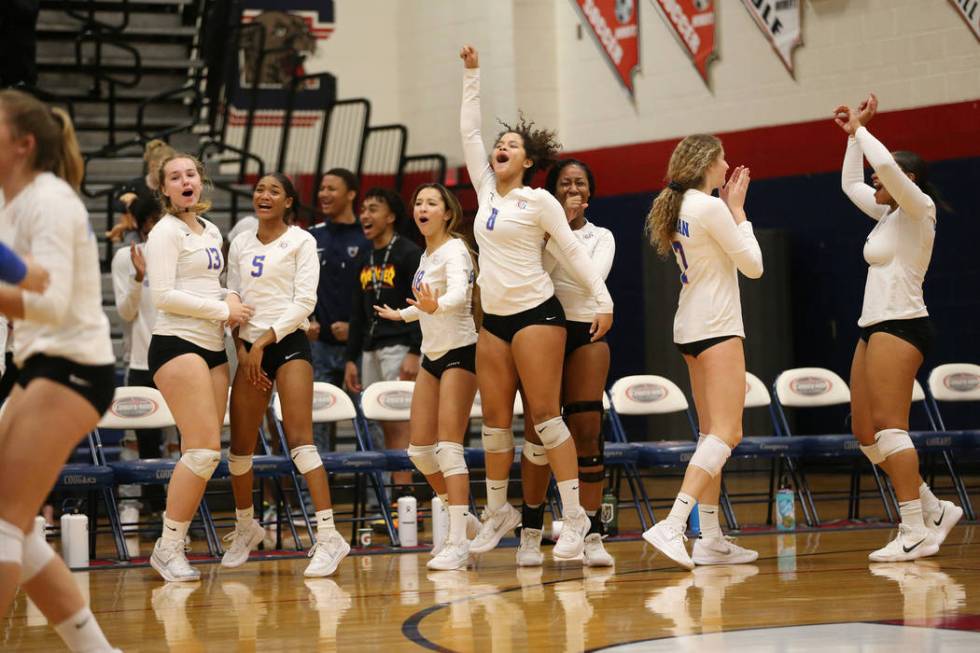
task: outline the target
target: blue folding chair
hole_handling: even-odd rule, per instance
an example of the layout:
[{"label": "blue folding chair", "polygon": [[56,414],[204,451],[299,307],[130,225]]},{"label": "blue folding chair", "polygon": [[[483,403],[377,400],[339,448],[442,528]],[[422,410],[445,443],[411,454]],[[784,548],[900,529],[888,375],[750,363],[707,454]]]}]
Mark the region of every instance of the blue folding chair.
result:
[{"label": "blue folding chair", "polygon": [[[947,424],[940,410],[939,402],[980,402],[980,365],[969,363],[951,363],[937,366],[928,375],[928,394],[927,401],[934,419],[934,429],[940,432],[950,448],[971,451],[980,450],[980,423],[968,425],[967,429],[951,430]],[[952,456],[944,455],[945,462],[967,518],[973,521],[976,517],[966,485],[958,471]]]}]

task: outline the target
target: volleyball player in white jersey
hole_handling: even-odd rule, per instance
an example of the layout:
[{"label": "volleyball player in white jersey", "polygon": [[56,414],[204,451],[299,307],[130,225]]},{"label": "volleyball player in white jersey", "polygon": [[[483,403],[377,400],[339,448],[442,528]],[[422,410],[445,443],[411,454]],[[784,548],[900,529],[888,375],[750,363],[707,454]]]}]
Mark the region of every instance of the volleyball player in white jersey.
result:
[{"label": "volleyball player in white jersey", "polygon": [[[754,561],[758,555],[725,539],[718,524],[718,508],[722,468],[742,436],[745,379],[744,338],[737,273],[756,280],[764,272],[761,252],[743,208],[749,181],[749,169],[739,166],[725,182],[728,167],[721,141],[714,136],[700,134],[686,137],[675,147],[668,165],[669,185],[657,195],[647,219],[647,231],[660,256],[666,256],[673,252],[681,272],[681,290],[674,323],[674,339],[688,366],[701,435],[670,514],[643,534],[645,539],[672,560],[690,570],[695,564],[734,564]],[[701,535],[694,546],[693,561],[684,544],[687,520],[695,502],[700,502]],[[720,188],[720,200],[710,194]]]},{"label": "volleyball player in white jersey", "polygon": [[46,542],[43,530],[35,529],[35,517],[73,448],[96,424],[113,399],[114,361],[107,317],[103,314],[98,248],[86,210],[77,193],[85,170],[69,116],[19,91],[0,91],[0,238],[21,257],[29,257],[50,272],[50,286],[41,294],[10,286],[0,287],[0,313],[14,321],[14,361],[21,370],[0,422],[0,616],[6,615],[20,584],[71,651],[107,652],[112,650],[65,563]]},{"label": "volleyball player in white jersey", "polygon": [[612,324],[612,300],[603,281],[569,227],[562,207],[546,190],[527,187],[536,171],[551,164],[559,147],[552,132],[535,128],[524,120],[500,134],[489,159],[481,136],[480,81],[477,51],[467,45],[460,54],[465,66],[460,126],[467,169],[478,195],[479,207],[473,229],[480,249],[479,280],[484,317],[477,348],[478,379],[484,416],[483,441],[486,454],[488,503],[483,528],[471,544],[471,551],[479,553],[494,548],[504,533],[520,523],[520,513],[507,503],[507,481],[513,456],[513,404],[519,380],[527,399],[526,411],[532,420],[556,478],[564,507],[564,528],[552,554],[561,560],[580,555],[591,522],[579,502],[576,448],[560,413],[561,376],[565,341],[564,316],[550,277],[542,265],[545,235],[551,239],[564,267],[589,289],[597,304],[590,331],[593,340],[601,339]]},{"label": "volleyball player in white jersey", "polygon": [[150,233],[146,246],[147,273],[157,314],[148,352],[148,364],[155,384],[168,404],[181,434],[181,456],[169,484],[162,536],[155,545],[149,564],[167,581],[196,581],[201,573],[189,565],[185,553],[185,536],[211,477],[220,460],[220,435],[228,396],[229,372],[224,342],[224,324],[234,327],[248,321],[254,311],[242,303],[238,295],[221,287],[219,277],[223,265],[222,238],[217,226],[199,216],[211,206],[201,199],[204,181],[203,165],[191,156],[180,154],[165,160],[160,170],[160,187],[165,214]]},{"label": "volleyball player in white jersey", "polygon": [[261,177],[253,191],[253,207],[258,220],[257,231],[239,234],[229,247],[227,287],[241,296],[243,302],[255,309],[255,314],[234,333],[239,361],[231,393],[231,442],[229,461],[237,518],[235,530],[225,538],[233,540],[222,560],[223,567],[239,567],[264,537],[264,529],[253,519],[253,483],[252,458],[258,434],[275,382],[282,408],[284,430],[293,463],[306,480],[316,514],[317,540],[310,552],[311,562],[303,574],[308,577],[329,576],[351,549],[335,528],[328,478],[319,454],[313,443],[313,375],[311,347],[305,333],[316,302],[319,268],[315,238],[305,230],[289,224],[300,199],[290,179],[279,172]]},{"label": "volleyball player in white jersey", "polygon": [[[862,312],[858,324],[863,329],[853,357],[850,380],[853,431],[866,457],[886,471],[893,484],[902,517],[898,535],[886,546],[868,555],[873,562],[890,562],[910,560],[935,554],[964,511],[951,502],[938,500],[920,476],[918,457],[908,433],[912,390],[915,378],[932,341],[932,330],[921,287],[930,261],[936,226],[936,205],[924,161],[912,152],[891,152],[865,128],[877,110],[877,100],[873,94],[855,110],[842,105],[835,110],[835,120],[849,136],[843,167],[842,188],[855,205],[877,223],[864,244],[864,257],[869,265]],[[873,187],[865,185],[862,154],[874,168]]]},{"label": "volleyball player in white jersey", "polygon": [[[551,251],[553,246],[550,240],[545,253],[545,269],[550,272],[556,294],[565,313],[567,334],[562,385],[562,410],[576,445],[581,503],[590,518],[590,528],[585,540],[582,563],[587,566],[611,566],[614,562],[603,545],[599,510],[605,478],[601,429],[603,409],[602,399],[609,370],[610,357],[608,344],[603,340],[592,342],[590,331],[595,302],[589,289],[581,286],[575,277],[562,267]],[[594,176],[586,164],[575,159],[562,159],[549,171],[545,186],[563,206],[570,226],[593,262],[599,274],[605,279],[611,268],[615,252],[615,241],[611,232],[588,221],[584,214],[595,188]],[[520,545],[517,552],[518,566],[538,566],[544,561],[540,548],[543,529],[544,507],[550,475],[545,451],[533,430],[526,427],[522,461],[522,494],[524,499]]]},{"label": "volleyball player in white jersey", "polygon": [[386,305],[374,307],[381,317],[392,320],[421,321],[423,360],[415,383],[411,411],[409,456],[415,466],[426,478],[449,512],[449,535],[444,543],[438,543],[428,567],[437,570],[465,569],[469,556],[468,530],[475,536],[480,524],[468,511],[469,476],[464,455],[463,441],[476,391],[476,347],[477,335],[472,312],[472,297],[476,273],[470,252],[463,238],[456,231],[462,219],[462,210],[457,199],[441,184],[429,183],[417,187],[412,200],[415,221],[427,244],[412,282],[414,299],[408,297],[409,307],[397,311]]}]

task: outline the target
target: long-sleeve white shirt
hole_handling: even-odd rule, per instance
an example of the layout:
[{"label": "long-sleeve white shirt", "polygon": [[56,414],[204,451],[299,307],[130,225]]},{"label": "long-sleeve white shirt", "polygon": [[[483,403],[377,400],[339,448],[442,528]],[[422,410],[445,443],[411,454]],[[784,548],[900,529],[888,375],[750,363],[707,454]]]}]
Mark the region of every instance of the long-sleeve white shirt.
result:
[{"label": "long-sleeve white shirt", "polygon": [[682,286],[674,322],[674,342],[680,344],[726,336],[745,336],[741,312],[738,272],[752,279],[761,277],[763,270],[762,254],[750,222],[745,221],[737,226],[730,211],[722,200],[695,189],[689,189],[684,193],[673,243],[675,258],[680,269]]},{"label": "long-sleeve white shirt", "polygon": [[[869,265],[862,310],[858,325],[864,327],[889,320],[925,317],[928,313],[923,296],[923,281],[931,259],[937,221],[935,203],[901,169],[885,146],[861,126],[848,141],[842,172],[842,188],[854,204],[877,223],[866,240],[863,255]],[[893,212],[889,206],[876,204],[874,197],[875,189],[865,183],[862,153],[876,172],[879,180],[899,206]]]},{"label": "long-sleeve white shirt", "polygon": [[85,207],[73,189],[65,181],[50,173],[41,173],[8,204],[0,193],[0,238],[21,256],[29,255],[50,273],[50,285],[44,293],[23,292],[24,318],[14,323],[14,359],[18,366],[35,354],[64,358],[83,365],[107,365],[115,362],[109,331],[109,322],[102,309],[101,282],[97,244]]},{"label": "long-sleeve white shirt", "polygon": [[153,331],[154,335],[175,336],[212,351],[224,350],[224,323],[229,317],[229,306],[223,301],[227,291],[221,287],[219,279],[223,265],[221,233],[214,224],[202,218],[196,218],[205,229],[200,235],[196,233],[182,220],[168,213],[155,226],[149,236],[146,247],[147,271],[154,303],[158,311]]},{"label": "long-sleeve white shirt", "polygon": [[457,238],[452,238],[431,253],[425,252],[421,257],[419,267],[412,281],[413,288],[419,289],[424,282],[438,297],[439,306],[432,315],[412,306],[398,311],[406,322],[419,320],[422,333],[421,352],[431,360],[436,360],[451,350],[473,344],[478,340],[472,313],[472,295],[475,273],[471,256],[464,242]]},{"label": "long-sleeve white shirt", "polygon": [[[544,268],[550,273],[554,286],[555,294],[562,306],[567,320],[581,322],[591,322],[596,314],[596,303],[590,288],[582,286],[576,278],[568,272],[568,264],[563,258],[562,251],[549,240],[544,256]],[[587,222],[580,228],[572,232],[582,244],[601,278],[605,280],[610,272],[615,253],[615,239],[609,230]]]},{"label": "long-sleeve white shirt", "polygon": [[[128,342],[128,365],[130,369],[141,370],[149,370],[147,355],[148,349],[157,312],[149,287],[149,277],[145,274],[142,282],[136,282],[136,271],[132,261],[129,247],[121,247],[114,255],[111,267],[115,304],[119,316],[130,326]],[[144,245],[136,245],[139,249],[144,250]]]},{"label": "long-sleeve white shirt", "polygon": [[553,282],[543,266],[544,236],[548,234],[567,259],[569,272],[591,291],[600,313],[612,313],[613,303],[605,284],[568,225],[564,211],[555,198],[544,189],[516,188],[503,197],[497,194],[496,182],[482,138],[479,87],[479,69],[466,69],[464,75],[463,94],[460,125],[465,159],[469,175],[477,192],[479,207],[474,224],[474,234],[480,249],[479,257],[481,300],[484,312],[495,315],[512,315],[542,304],[554,294]]},{"label": "long-sleeve white shirt", "polygon": [[291,225],[282,236],[267,244],[260,242],[255,231],[246,231],[235,238],[229,249],[228,289],[239,293],[244,303],[254,308],[255,313],[249,322],[239,329],[239,337],[252,344],[270,328],[274,330],[277,342],[298,329],[306,331],[309,327],[308,316],[314,311],[320,269],[314,237],[306,231]]}]

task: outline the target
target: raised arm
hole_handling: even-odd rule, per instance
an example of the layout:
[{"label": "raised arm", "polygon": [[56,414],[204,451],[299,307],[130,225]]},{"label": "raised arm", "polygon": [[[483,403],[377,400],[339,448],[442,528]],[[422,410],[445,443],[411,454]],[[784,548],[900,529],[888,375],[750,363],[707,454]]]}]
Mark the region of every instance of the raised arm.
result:
[{"label": "raised arm", "polygon": [[876,221],[881,219],[888,211],[888,207],[876,204],[874,188],[865,183],[862,148],[854,136],[849,136],[842,169],[841,185],[844,192],[852,202],[863,212]]},{"label": "raised arm", "polygon": [[493,174],[482,137],[481,128],[482,120],[480,102],[480,75],[478,53],[470,46],[465,46],[459,53],[465,64],[460,122],[460,127],[464,157],[470,179],[478,193],[488,178],[492,178]]},{"label": "raised arm", "polygon": [[863,125],[855,131],[855,138],[865,156],[877,175],[878,179],[892,197],[904,211],[913,218],[924,219],[931,215],[934,204],[931,198],[902,170],[886,147],[868,131]]},{"label": "raised arm", "polygon": [[177,262],[180,251],[179,233],[172,230],[160,227],[166,225],[159,225],[151,231],[147,244],[147,262],[150,285],[154,304],[158,310],[197,318],[223,321],[228,320],[230,313],[229,305],[224,301],[204,298],[176,289],[176,278]]},{"label": "raised arm", "polygon": [[317,256],[315,240],[311,237],[303,239],[296,254],[297,258],[296,275],[294,282],[294,291],[291,304],[284,310],[272,326],[277,342],[297,329],[313,310],[315,306],[317,296],[316,292],[319,280],[319,261]]},{"label": "raised arm", "polygon": [[704,215],[704,222],[711,237],[717,242],[736,265],[739,271],[745,276],[752,279],[760,278],[763,273],[763,261],[760,247],[755,237],[751,223],[747,220],[736,224],[731,211],[723,201],[711,201],[708,211]]}]

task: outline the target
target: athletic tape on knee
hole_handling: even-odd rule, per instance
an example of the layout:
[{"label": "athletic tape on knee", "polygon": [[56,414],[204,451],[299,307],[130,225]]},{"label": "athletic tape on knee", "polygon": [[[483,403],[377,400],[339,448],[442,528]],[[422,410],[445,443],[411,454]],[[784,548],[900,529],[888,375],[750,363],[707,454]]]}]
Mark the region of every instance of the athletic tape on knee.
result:
[{"label": "athletic tape on knee", "polygon": [[861,451],[873,465],[880,465],[886,458],[882,456],[877,442],[871,445],[860,445],[859,447]]},{"label": "athletic tape on knee", "polygon": [[229,452],[228,457],[228,466],[230,474],[234,476],[240,476],[246,474],[252,467],[252,460],[253,456],[250,454],[240,455]]},{"label": "athletic tape on knee", "polygon": [[296,447],[290,450],[290,454],[293,462],[299,472],[304,475],[309,472],[323,465],[323,462],[315,445],[310,444]]},{"label": "athletic tape on knee", "polygon": [[23,547],[24,535],[22,531],[11,523],[0,518],[0,563],[10,563],[21,564],[23,557]]},{"label": "athletic tape on knee", "polygon": [[546,449],[553,449],[559,446],[571,437],[570,431],[561,417],[555,417],[535,425],[535,429],[542,443]]},{"label": "athletic tape on knee", "polygon": [[220,452],[208,449],[189,449],[180,457],[180,462],[184,464],[192,473],[205,480],[209,480],[220,462]]},{"label": "athletic tape on knee", "polygon": [[505,428],[489,427],[484,425],[482,429],[482,440],[485,451],[493,453],[505,453],[514,450],[514,436],[513,431],[509,428]]},{"label": "athletic tape on knee", "polygon": [[876,433],[875,438],[879,453],[883,460],[891,456],[904,450],[910,449],[914,449],[914,445],[907,431],[899,429],[886,429]]},{"label": "athletic tape on knee", "polygon": [[714,478],[720,473],[725,463],[731,454],[731,448],[722,440],[716,436],[712,435],[705,435],[703,441],[692,456],[689,463],[702,469]]},{"label": "athletic tape on knee", "polygon": [[436,454],[437,448],[437,444],[425,445],[420,445],[410,444],[407,450],[408,455],[411,461],[418,471],[425,476],[429,476],[440,472],[440,465]]},{"label": "athletic tape on knee", "polygon": [[523,449],[522,453],[523,457],[533,464],[540,466],[544,466],[548,465],[548,461],[545,446],[527,441],[525,441],[523,445]]},{"label": "athletic tape on knee", "polygon": [[439,442],[436,448],[436,456],[438,460],[438,465],[444,477],[467,474],[468,471],[465,459],[464,448],[462,444],[451,442]]},{"label": "athletic tape on knee", "polygon": [[32,532],[25,537],[23,547],[23,554],[20,579],[21,584],[28,582],[40,572],[56,555],[54,551],[45,539],[43,527],[38,528],[36,524]]}]

